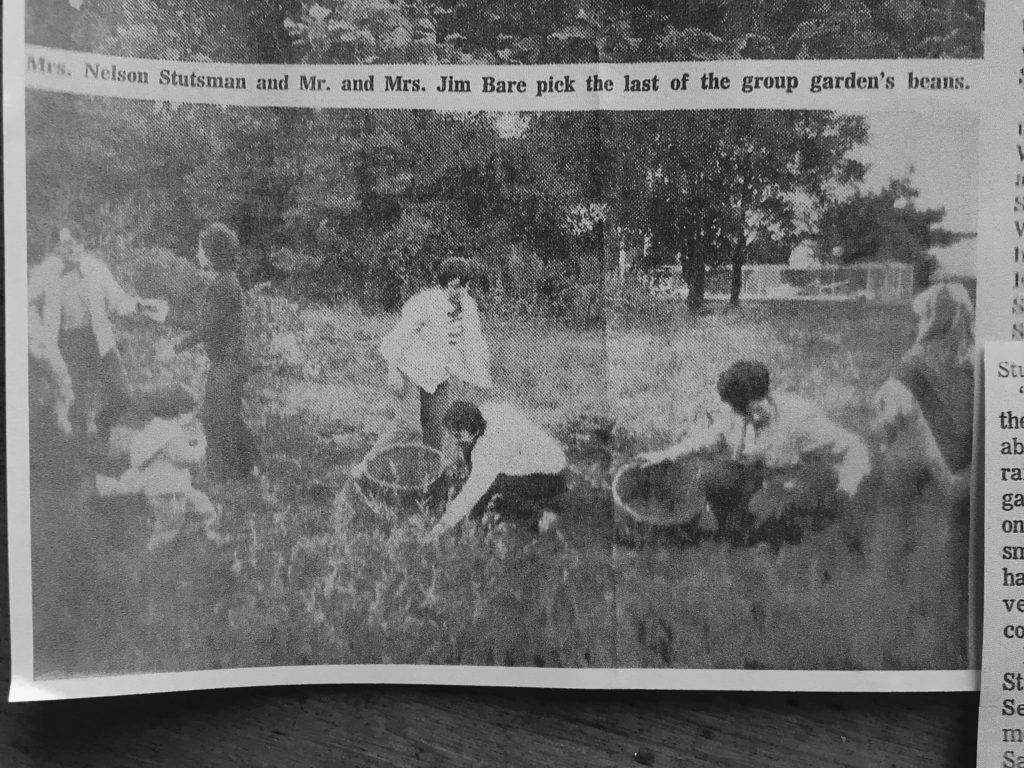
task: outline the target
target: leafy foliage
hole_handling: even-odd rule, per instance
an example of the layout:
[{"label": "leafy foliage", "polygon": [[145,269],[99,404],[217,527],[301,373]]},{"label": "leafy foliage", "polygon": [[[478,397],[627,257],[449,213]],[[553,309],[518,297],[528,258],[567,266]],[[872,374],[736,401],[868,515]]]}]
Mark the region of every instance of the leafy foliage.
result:
[{"label": "leafy foliage", "polygon": [[720,0],[693,0],[683,3],[666,0],[543,0],[531,3],[449,0],[229,0],[197,4],[181,0],[83,0],[79,11],[65,0],[32,0],[27,7],[28,41],[58,47],[167,58],[318,63],[471,63],[547,63],[552,62],[810,58],[981,57],[984,9],[983,0],[758,0],[748,3],[725,3]]},{"label": "leafy foliage", "polygon": [[900,261],[916,264],[915,281],[924,286],[937,265],[929,250],[935,246],[948,245],[966,236],[937,226],[946,215],[943,208],[920,208],[914,203],[920,192],[913,186],[911,175],[891,180],[884,188],[872,191],[859,190],[848,198],[829,202],[823,211],[819,224],[821,236],[820,245],[825,253],[836,255],[841,264],[862,261]]},{"label": "leafy foliage", "polygon": [[[189,258],[197,231],[211,220],[225,220],[239,232],[247,251],[243,270],[250,283],[272,280],[310,297],[354,296],[369,305],[391,308],[427,282],[441,259],[458,252],[474,256],[483,266],[482,285],[491,301],[530,293],[556,311],[594,320],[601,312],[599,295],[624,246],[642,251],[640,267],[681,259],[688,272],[692,307],[700,307],[705,271],[727,264],[741,267],[750,243],[752,253],[784,252],[801,231],[803,209],[819,206],[865,170],[847,155],[866,135],[863,119],[822,112],[528,113],[524,114],[286,110],[158,105],[38,94],[29,99],[29,203],[32,252],[42,254],[59,223],[71,217],[84,223],[91,244],[113,256],[131,244],[168,247]],[[511,272],[524,253],[541,262],[526,293]]]}]

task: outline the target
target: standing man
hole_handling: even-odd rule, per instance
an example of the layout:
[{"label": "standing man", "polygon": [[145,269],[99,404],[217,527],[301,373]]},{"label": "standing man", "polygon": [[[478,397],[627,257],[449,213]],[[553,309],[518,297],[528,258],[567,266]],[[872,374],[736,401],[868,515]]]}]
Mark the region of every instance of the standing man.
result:
[{"label": "standing man", "polygon": [[502,513],[528,519],[543,530],[555,521],[555,514],[544,507],[567,489],[567,459],[560,444],[519,410],[506,403],[488,403],[479,407],[464,401],[454,401],[444,416],[444,424],[461,448],[470,471],[465,483],[427,539],[434,540],[466,518],[499,507]]},{"label": "standing man", "polygon": [[380,352],[388,366],[388,386],[401,397],[409,380],[419,389],[420,421],[424,444],[437,449],[441,448],[444,431],[442,421],[447,408],[455,398],[455,390],[467,385],[486,390],[494,386],[490,374],[490,353],[483,337],[477,304],[466,289],[473,272],[473,265],[463,257],[454,257],[443,260],[438,271],[438,285],[419,292],[404,304],[399,322],[380,344]]},{"label": "standing man", "polygon": [[106,439],[111,428],[131,403],[132,394],[123,363],[117,348],[110,314],[125,316],[145,311],[158,312],[160,302],[142,300],[125,292],[102,261],[86,252],[76,233],[68,227],[61,229],[55,254],[46,258],[30,275],[27,300],[39,303],[43,343],[57,347],[66,364],[77,396],[75,400],[75,418],[88,435]]}]

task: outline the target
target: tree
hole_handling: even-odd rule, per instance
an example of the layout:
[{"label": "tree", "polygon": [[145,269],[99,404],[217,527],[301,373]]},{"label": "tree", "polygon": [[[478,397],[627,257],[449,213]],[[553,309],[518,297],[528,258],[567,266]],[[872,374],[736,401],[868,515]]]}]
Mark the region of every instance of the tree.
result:
[{"label": "tree", "polygon": [[731,265],[731,303],[738,303],[748,242],[753,233],[775,230],[783,237],[794,232],[797,222],[796,197],[822,204],[834,186],[861,179],[865,167],[846,156],[853,147],[867,139],[864,119],[821,112],[772,111],[711,111],[668,114],[652,113],[625,115],[612,140],[613,146],[631,148],[622,154],[624,162],[633,162],[632,168],[622,169],[619,196],[645,201],[654,257],[662,261],[680,253],[689,290],[688,304],[695,311],[703,305],[708,268]]},{"label": "tree", "polygon": [[833,201],[823,211],[818,225],[820,245],[825,253],[837,253],[840,262],[846,264],[864,261],[897,261],[915,264],[915,281],[919,287],[925,285],[937,265],[935,259],[929,252],[932,247],[951,244],[972,234],[959,233],[937,226],[946,217],[944,208],[918,208],[916,202],[920,192],[912,183],[912,171],[904,177],[891,179],[886,186],[874,191],[859,190],[846,199]]},{"label": "tree", "polygon": [[984,0],[755,0],[748,3],[727,3],[720,0],[632,0],[545,0],[523,3],[459,0],[223,0],[216,4],[179,0],[30,0],[26,9],[26,32],[29,43],[72,49],[186,60],[343,63],[472,63],[538,63],[596,61],[620,62],[728,59],[948,57],[981,57]]}]

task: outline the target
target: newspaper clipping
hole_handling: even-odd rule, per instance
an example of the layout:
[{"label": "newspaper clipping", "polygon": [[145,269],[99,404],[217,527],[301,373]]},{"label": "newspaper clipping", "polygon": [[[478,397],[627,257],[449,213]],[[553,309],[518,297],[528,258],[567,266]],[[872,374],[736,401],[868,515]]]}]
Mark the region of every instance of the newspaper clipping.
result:
[{"label": "newspaper clipping", "polygon": [[978,688],[980,504],[972,505],[980,341],[1024,337],[1020,197],[1024,6],[975,0],[845,0],[743,3],[582,0],[539,4],[317,0],[28,0],[4,5],[8,469],[14,699],[42,699],[265,684],[372,682],[583,687],[815,690],[966,690]]}]

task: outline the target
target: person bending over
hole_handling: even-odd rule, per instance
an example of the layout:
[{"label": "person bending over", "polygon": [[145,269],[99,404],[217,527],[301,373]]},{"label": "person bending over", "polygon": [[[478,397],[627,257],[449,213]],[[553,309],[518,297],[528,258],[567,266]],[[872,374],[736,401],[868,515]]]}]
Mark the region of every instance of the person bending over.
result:
[{"label": "person bending over", "polygon": [[[761,361],[745,360],[734,363],[719,376],[717,390],[725,406],[707,429],[665,449],[642,454],[639,458],[648,465],[666,462],[702,451],[716,451],[700,468],[696,479],[707,500],[707,507],[698,524],[704,531],[717,531],[739,543],[748,540],[752,533],[774,521],[785,526],[804,513],[814,516],[829,503],[829,483],[851,497],[871,468],[868,447],[855,435],[832,422],[819,407],[792,393],[771,391],[768,369]],[[790,470],[809,464],[815,458],[825,459],[835,467],[835,478],[827,471],[828,480],[803,478]]]},{"label": "person bending over", "polygon": [[565,491],[567,483],[567,459],[559,443],[518,409],[507,403],[486,403],[480,407],[464,401],[454,401],[446,411],[442,422],[462,450],[470,474],[465,483],[427,538],[432,541],[468,517],[482,515],[484,511],[497,507],[544,527],[550,524],[552,513],[543,507]]}]

